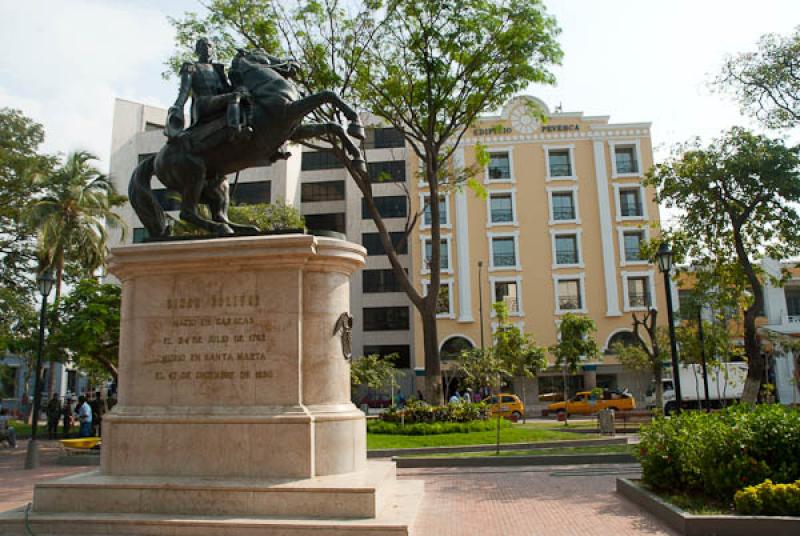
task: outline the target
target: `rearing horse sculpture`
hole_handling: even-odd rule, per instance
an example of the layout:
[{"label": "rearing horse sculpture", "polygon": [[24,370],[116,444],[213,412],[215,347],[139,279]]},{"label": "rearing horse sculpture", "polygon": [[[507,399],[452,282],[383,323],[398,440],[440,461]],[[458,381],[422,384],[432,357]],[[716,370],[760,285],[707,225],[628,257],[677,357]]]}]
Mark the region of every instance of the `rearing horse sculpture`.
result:
[{"label": "rearing horse sculpture", "polygon": [[[303,97],[292,80],[293,68],[284,64],[274,64],[267,55],[256,51],[240,51],[232,63],[230,77],[249,97],[248,117],[254,133],[247,137],[234,136],[211,149],[193,151],[191,141],[192,127],[179,137],[172,139],[154,156],[144,159],[134,171],[129,186],[129,201],[151,237],[164,237],[170,233],[163,210],[149,186],[154,173],[168,189],[181,195],[180,218],[217,235],[250,234],[256,231],[255,227],[233,223],[228,220],[229,188],[225,175],[262,164],[265,160],[283,157],[279,150],[286,141],[296,142],[325,135],[337,137],[357,167],[365,167],[361,152],[349,136],[364,140],[364,131],[356,112],[333,91],[324,91]],[[347,131],[338,123],[303,123],[304,117],[327,103],[340,110],[349,122]],[[202,217],[198,212],[199,203],[208,205],[212,220]]]}]

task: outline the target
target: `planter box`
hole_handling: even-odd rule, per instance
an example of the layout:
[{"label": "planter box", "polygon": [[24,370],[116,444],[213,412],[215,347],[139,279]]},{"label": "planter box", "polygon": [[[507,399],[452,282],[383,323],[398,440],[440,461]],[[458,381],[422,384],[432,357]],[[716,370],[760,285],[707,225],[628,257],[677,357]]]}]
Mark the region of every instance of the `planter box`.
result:
[{"label": "planter box", "polygon": [[617,492],[663,521],[685,536],[750,536],[760,534],[771,536],[797,536],[800,532],[800,517],[766,516],[704,515],[689,514],[662,499],[642,486],[639,481],[617,478]]}]

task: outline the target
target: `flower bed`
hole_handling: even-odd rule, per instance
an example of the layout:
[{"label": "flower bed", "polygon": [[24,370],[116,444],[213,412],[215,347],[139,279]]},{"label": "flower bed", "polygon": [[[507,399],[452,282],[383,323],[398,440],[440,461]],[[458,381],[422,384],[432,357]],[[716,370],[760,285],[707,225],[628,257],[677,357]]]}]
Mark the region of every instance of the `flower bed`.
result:
[{"label": "flower bed", "polygon": [[642,429],[639,456],[643,471],[643,482],[655,491],[704,496],[711,501],[723,504],[732,504],[737,490],[769,480],[781,483],[791,483],[800,479],[800,411],[775,404],[754,406],[739,405],[712,414],[691,411],[669,418],[658,418]]}]

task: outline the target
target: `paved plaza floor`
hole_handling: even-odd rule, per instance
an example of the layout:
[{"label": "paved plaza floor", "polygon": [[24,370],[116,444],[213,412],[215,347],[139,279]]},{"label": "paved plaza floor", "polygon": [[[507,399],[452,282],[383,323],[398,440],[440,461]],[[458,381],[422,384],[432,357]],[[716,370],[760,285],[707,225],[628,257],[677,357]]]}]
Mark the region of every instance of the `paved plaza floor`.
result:
[{"label": "paved plaza floor", "polygon": [[[677,534],[614,492],[616,477],[638,477],[638,468],[634,465],[596,465],[590,466],[402,469],[398,473],[401,479],[423,479],[426,484],[425,498],[417,519],[414,536],[628,536],[638,535],[663,536]],[[59,452],[55,442],[43,442],[41,453],[41,467],[32,471],[23,470],[26,442],[21,441],[19,449],[0,448],[0,511],[23,507],[32,499],[33,485],[38,482],[92,469],[98,466],[64,466],[55,464]]]}]

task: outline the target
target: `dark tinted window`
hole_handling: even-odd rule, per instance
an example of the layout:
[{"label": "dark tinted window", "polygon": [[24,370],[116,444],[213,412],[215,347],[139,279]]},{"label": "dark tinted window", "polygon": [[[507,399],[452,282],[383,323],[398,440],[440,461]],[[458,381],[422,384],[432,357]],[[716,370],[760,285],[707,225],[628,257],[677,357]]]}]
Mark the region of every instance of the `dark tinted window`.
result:
[{"label": "dark tinted window", "polygon": [[302,152],[301,170],[311,170],[334,169],[343,168],[343,166],[331,151],[321,151],[317,152]]},{"label": "dark tinted window", "polygon": [[398,279],[395,275],[394,270],[390,269],[374,269],[370,270],[362,270],[363,293],[402,292],[403,289]]},{"label": "dark tinted window", "polygon": [[327,214],[304,215],[305,223],[309,231],[324,230],[334,231],[342,233],[346,233],[346,218],[344,213],[331,213]]},{"label": "dark tinted window", "polygon": [[394,161],[372,162],[368,163],[368,172],[370,181],[374,183],[387,182],[403,182],[406,180],[405,161],[404,160]]},{"label": "dark tinted window", "polygon": [[409,330],[409,307],[369,307],[363,309],[363,327],[364,331],[403,330]]},{"label": "dark tinted window", "polygon": [[[407,213],[407,200],[405,196],[380,196],[373,198],[374,202],[379,213],[383,218],[390,218],[405,217]],[[366,200],[362,198],[362,219],[369,219],[370,215],[367,209],[367,204]]]},{"label": "dark tinted window", "polygon": [[181,197],[178,193],[171,191],[161,188],[163,189],[153,189],[152,192],[161,206],[166,211],[174,211],[180,209]]},{"label": "dark tinted window", "polygon": [[231,203],[237,205],[243,205],[269,203],[271,202],[271,181],[258,181],[256,182],[238,183],[235,187],[231,184]]},{"label": "dark tinted window", "polygon": [[344,181],[325,181],[323,182],[313,182],[301,184],[301,202],[307,202],[332,201],[345,200],[345,185]]},{"label": "dark tinted window", "polygon": [[380,128],[368,129],[366,133],[365,148],[369,149],[380,148],[395,148],[404,147],[405,141],[402,134],[399,130],[389,127],[391,128]]},{"label": "dark tinted window", "polygon": [[410,368],[410,349],[409,345],[373,345],[371,346],[364,346],[363,353],[365,355],[371,355],[376,354],[382,357],[392,354],[398,354],[397,358],[393,362],[396,368]]},{"label": "dark tinted window", "polygon": [[[386,253],[380,240],[379,233],[362,233],[362,244],[367,250],[368,255],[385,255]],[[402,232],[392,232],[394,233],[389,233],[392,244],[394,244],[398,254],[407,254],[407,241]]]},{"label": "dark tinted window", "polygon": [[133,243],[142,243],[148,236],[147,230],[144,228],[133,228]]}]

